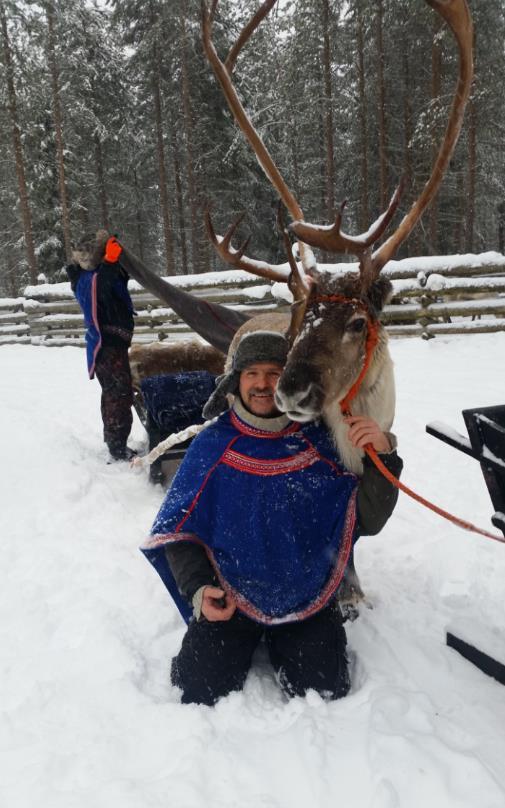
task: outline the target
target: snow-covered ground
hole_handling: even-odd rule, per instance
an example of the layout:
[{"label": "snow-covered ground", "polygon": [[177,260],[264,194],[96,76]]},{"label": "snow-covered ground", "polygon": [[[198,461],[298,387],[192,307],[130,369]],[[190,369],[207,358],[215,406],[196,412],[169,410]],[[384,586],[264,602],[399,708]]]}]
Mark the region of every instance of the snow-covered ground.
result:
[{"label": "snow-covered ground", "polygon": [[[505,545],[461,531],[404,497],[382,535],[359,541],[356,564],[373,607],[348,628],[353,672],[352,693],[342,701],[328,704],[315,695],[285,703],[261,655],[243,693],[230,696],[213,708],[182,706],[168,680],[169,660],[179,646],[184,628],[159,579],[137,549],[157,512],[163,492],[123,464],[108,465],[100,434],[99,387],[86,379],[84,352],[80,349],[7,346],[0,348],[2,480],[0,510],[3,572],[0,599],[0,805],[4,808],[400,808],[502,808],[505,804],[505,688],[478,671],[445,645],[446,627],[457,627],[505,661]],[[492,509],[478,463],[426,435],[425,423],[438,420],[464,432],[461,408],[504,403],[505,333],[392,342],[398,389],[396,432],[405,462],[404,481],[442,506],[489,529]],[[145,434],[137,421],[131,444],[142,447]]]}]

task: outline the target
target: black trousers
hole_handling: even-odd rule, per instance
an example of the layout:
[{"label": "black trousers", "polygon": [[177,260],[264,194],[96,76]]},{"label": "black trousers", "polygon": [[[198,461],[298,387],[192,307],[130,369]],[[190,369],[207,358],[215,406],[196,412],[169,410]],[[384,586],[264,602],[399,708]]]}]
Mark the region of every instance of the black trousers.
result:
[{"label": "black trousers", "polygon": [[350,686],[346,653],[346,636],[339,610],[333,604],[305,621],[269,627],[261,626],[237,611],[229,622],[192,621],[184,637],[180,653],[172,660],[171,681],[182,690],[182,702],[212,705],[221,697],[233,691],[241,690],[245,682],[255,648],[264,636],[270,659],[282,689],[287,696],[303,696],[311,688],[325,698],[335,699],[345,696]]},{"label": "black trousers", "polygon": [[131,409],[133,402],[132,382],[128,356],[128,344],[118,346],[105,345],[100,350],[96,361],[95,372],[102,389],[101,402],[101,410],[104,440],[113,456],[118,455],[126,448],[126,444],[132,425],[132,414]]}]

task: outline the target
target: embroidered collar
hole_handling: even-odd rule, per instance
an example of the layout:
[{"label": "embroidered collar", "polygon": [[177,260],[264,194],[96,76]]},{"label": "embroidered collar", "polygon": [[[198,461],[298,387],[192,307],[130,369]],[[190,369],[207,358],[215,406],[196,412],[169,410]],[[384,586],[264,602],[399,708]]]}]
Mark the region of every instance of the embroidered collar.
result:
[{"label": "embroidered collar", "polygon": [[286,414],[282,414],[275,418],[263,418],[250,413],[244,406],[239,396],[236,396],[230,414],[230,419],[234,427],[244,434],[256,437],[271,438],[282,436],[295,432],[301,427],[299,423],[291,421]]}]

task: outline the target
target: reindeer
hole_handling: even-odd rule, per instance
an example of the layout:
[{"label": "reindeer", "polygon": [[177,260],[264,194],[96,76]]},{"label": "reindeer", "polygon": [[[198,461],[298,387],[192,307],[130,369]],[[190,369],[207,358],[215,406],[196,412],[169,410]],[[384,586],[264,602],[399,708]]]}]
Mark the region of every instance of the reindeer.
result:
[{"label": "reindeer", "polygon": [[[350,445],[342,415],[349,410],[350,391],[353,392],[352,412],[374,418],[385,432],[390,430],[394,417],[395,399],[393,367],[384,329],[378,315],[392,292],[391,284],[380,272],[410,233],[437,193],[459,137],[473,76],[472,44],[473,26],[466,0],[425,0],[429,5],[445,19],[456,40],[459,51],[459,72],[455,94],[445,134],[428,182],[393,234],[374,252],[374,246],[384,234],[398,207],[404,183],[399,184],[386,211],[363,235],[347,236],[341,228],[345,202],[340,206],[332,225],[323,226],[306,223],[301,207],[286,183],[245,111],[233,83],[233,73],[238,56],[254,31],[275,5],[278,0],[265,0],[240,33],[224,61],[219,58],[212,39],[212,27],[219,0],[212,0],[210,7],[202,0],[202,38],[205,52],[236,122],[254,151],[260,165],[293,219],[287,229],[297,239],[300,261],[295,261],[289,240],[285,234],[290,273],[282,266],[267,265],[245,256],[248,241],[236,250],[231,243],[241,218],[234,222],[223,237],[216,235],[208,211],[206,217],[209,237],[221,258],[232,266],[275,281],[288,282],[294,297],[291,315],[260,315],[240,327],[230,347],[230,355],[244,331],[268,328],[286,332],[292,346],[278,385],[276,398],[279,408],[295,420],[304,421],[322,416],[330,429],[343,462],[356,473],[361,474],[363,452]],[[358,272],[338,275],[317,267],[312,247],[331,253],[351,254],[358,258]],[[360,384],[358,392],[352,389],[359,378]],[[369,361],[363,373],[363,365],[367,356]]]},{"label": "reindeer", "polygon": [[[289,338],[291,349],[277,388],[276,398],[279,408],[295,420],[305,421],[322,416],[330,430],[342,460],[349,469],[362,474],[363,452],[350,444],[342,415],[349,413],[351,399],[354,413],[374,417],[383,431],[389,431],[394,418],[395,396],[393,368],[385,332],[378,315],[392,292],[391,283],[379,273],[410,233],[437,192],[459,137],[473,76],[473,26],[466,0],[425,0],[448,23],[457,41],[459,52],[459,72],[456,91],[444,138],[428,181],[423,190],[395,231],[377,251],[372,248],[383,236],[399,205],[403,182],[398,186],[385,213],[361,236],[348,236],[341,229],[345,201],[340,207],[333,225],[322,226],[306,223],[300,205],[287,185],[261,138],[248,117],[233,84],[233,73],[238,56],[253,32],[276,4],[277,0],[265,0],[241,32],[224,61],[220,60],[212,40],[212,27],[219,0],[213,0],[209,10],[206,0],[202,0],[202,34],[204,50],[236,122],[255,153],[259,163],[293,219],[288,229],[297,239],[300,263],[296,262],[286,231],[284,237],[291,272],[287,278],[284,267],[268,266],[245,256],[248,240],[238,250],[233,247],[232,240],[241,218],[231,225],[224,237],[216,236],[208,211],[206,218],[209,237],[221,258],[230,265],[269,279],[288,283],[294,296],[291,317],[262,315],[240,327],[230,347],[229,358],[244,331],[268,328],[284,331]],[[329,252],[355,255],[358,259],[358,272],[337,275],[318,270],[312,247]],[[364,596],[351,559],[338,595],[344,614],[352,619],[357,616],[359,602]]]},{"label": "reindeer", "polygon": [[[206,220],[209,237],[221,258],[230,265],[271,280],[289,283],[294,299],[290,315],[261,315],[244,322],[245,317],[215,304],[208,304],[171,286],[148,270],[131,251],[124,249],[120,261],[132,276],[172,306],[186,322],[220,351],[228,349],[228,366],[237,341],[245,331],[268,328],[286,333],[291,347],[287,363],[279,381],[276,396],[278,406],[294,420],[305,421],[321,416],[327,423],[343,463],[353,471],[361,475],[363,453],[350,445],[343,417],[350,410],[374,418],[383,431],[389,431],[394,418],[395,398],[393,367],[385,331],[378,317],[392,290],[390,282],[379,274],[413,229],[437,193],[459,137],[473,78],[473,26],[466,0],[425,0],[448,24],[456,40],[459,52],[459,75],[445,134],[429,178],[421,193],[392,235],[374,252],[374,245],[382,238],[399,205],[403,183],[398,186],[384,214],[361,236],[349,236],[341,230],[345,202],[341,205],[331,226],[312,225],[306,222],[300,205],[287,185],[246,113],[233,84],[232,75],[240,52],[254,31],[275,5],[278,0],[265,0],[241,32],[224,61],[220,60],[212,40],[212,28],[219,0],[211,0],[211,8],[202,0],[202,37],[204,49],[236,122],[254,151],[260,164],[291,216],[292,222],[283,233],[289,265],[271,265],[245,256],[248,240],[237,250],[231,242],[242,217],[230,226],[224,237],[216,235],[208,210]],[[351,254],[358,258],[358,272],[334,274],[317,267],[312,247],[331,253]],[[347,575],[339,591],[339,602],[351,604],[348,614],[353,617],[353,608],[363,596],[351,559]],[[297,239],[299,262],[295,259],[288,232]]]}]

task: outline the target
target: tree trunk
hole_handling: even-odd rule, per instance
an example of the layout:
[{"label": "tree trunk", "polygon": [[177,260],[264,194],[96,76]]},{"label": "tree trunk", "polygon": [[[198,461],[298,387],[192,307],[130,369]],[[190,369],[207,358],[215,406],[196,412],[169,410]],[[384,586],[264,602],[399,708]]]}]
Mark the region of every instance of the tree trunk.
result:
[{"label": "tree trunk", "polygon": [[13,151],[14,151],[18,188],[27,260],[29,272],[30,284],[37,284],[37,264],[34,247],[31,212],[28,196],[24,163],[24,158],[18,119],[16,94],[14,80],[14,74],[11,51],[4,5],[0,1],[0,21],[3,43],[4,62],[7,84],[7,102],[12,132]]},{"label": "tree trunk", "polygon": [[357,36],[357,46],[359,105],[360,131],[361,137],[361,194],[360,217],[361,230],[366,232],[370,223],[370,214],[368,174],[368,113],[366,96],[364,46],[362,5],[361,0],[357,0],[356,8]]},{"label": "tree trunk", "polygon": [[[434,24],[433,39],[431,51],[431,96],[433,121],[431,137],[431,158],[432,166],[435,162],[438,151],[438,122],[440,109],[442,60],[440,45],[438,39],[442,26],[442,21],[436,17]],[[439,207],[437,194],[431,204],[429,215],[429,247],[431,254],[437,255],[439,247],[438,240],[438,217]]]},{"label": "tree trunk", "polygon": [[321,0],[322,10],[323,44],[323,66],[324,88],[324,101],[325,107],[324,111],[326,154],[326,213],[329,223],[334,219],[335,211],[335,173],[333,127],[333,98],[331,76],[330,22],[329,0]]},{"label": "tree trunk", "polygon": [[383,39],[383,17],[384,11],[383,4],[383,0],[378,0],[377,5],[377,39],[378,61],[378,95],[379,151],[380,185],[380,202],[381,210],[385,210],[388,203],[388,178],[387,155],[387,137],[385,107],[386,103],[385,92],[385,82],[384,67],[385,61]]},{"label": "tree trunk", "polygon": [[101,219],[102,226],[109,230],[109,217],[107,200],[107,196],[103,163],[103,157],[102,146],[98,132],[95,132],[95,153],[98,193],[100,201]]},{"label": "tree trunk", "polygon": [[155,118],[159,180],[159,189],[165,247],[167,275],[175,275],[173,245],[173,235],[167,185],[167,180],[162,118],[161,91],[161,67],[157,44],[153,44],[153,65],[152,88]]},{"label": "tree trunk", "polygon": [[467,186],[466,244],[466,251],[470,253],[474,252],[475,201],[476,187],[477,155],[476,157],[477,145],[477,116],[476,105],[473,98],[469,100],[468,109],[468,163]]},{"label": "tree trunk", "polygon": [[82,233],[87,233],[90,231],[91,227],[89,214],[89,210],[87,204],[81,206],[79,213],[80,218],[81,222]]},{"label": "tree trunk", "polygon": [[48,30],[47,50],[49,67],[51,79],[52,101],[54,123],[58,172],[58,184],[64,245],[67,261],[71,259],[71,239],[69,210],[65,177],[63,136],[58,67],[56,62],[54,20],[54,7],[52,2],[46,2],[45,8]]},{"label": "tree trunk", "polygon": [[194,173],[194,144],[193,123],[191,106],[189,77],[187,59],[187,30],[186,26],[187,8],[187,0],[181,0],[180,10],[181,40],[181,60],[182,78],[181,87],[183,110],[183,117],[187,157],[186,167],[187,171],[191,226],[191,233],[192,273],[200,272],[199,235],[199,202]]},{"label": "tree trunk", "polygon": [[177,207],[179,223],[179,235],[181,255],[181,268],[184,275],[188,274],[187,244],[186,239],[186,228],[182,182],[181,175],[181,169],[178,151],[177,137],[174,125],[172,123],[171,128],[172,150]]},{"label": "tree trunk", "polygon": [[503,201],[497,205],[498,221],[498,248],[499,252],[504,253],[505,251],[505,201]]},{"label": "tree trunk", "polygon": [[455,171],[455,215],[456,221],[453,229],[452,250],[457,254],[465,252],[465,224],[466,210],[465,187],[465,179],[466,179],[464,167],[457,164]]},{"label": "tree trunk", "polygon": [[5,251],[5,258],[7,269],[5,282],[8,295],[12,297],[18,297],[19,287],[17,280],[17,272],[16,274],[13,258],[13,252],[9,247]]},{"label": "tree trunk", "polygon": [[144,255],[143,232],[142,225],[141,202],[141,197],[138,179],[137,170],[133,168],[133,174],[135,193],[135,212],[137,236],[137,247],[140,259],[144,262]]},{"label": "tree trunk", "polygon": [[[407,189],[411,189],[413,184],[413,172],[411,146],[410,145],[413,132],[412,121],[411,91],[410,82],[410,70],[408,54],[408,44],[403,37],[402,42],[402,54],[403,76],[404,87],[403,92],[404,151],[404,168],[405,184]],[[409,239],[404,246],[406,256],[410,256]]]}]

